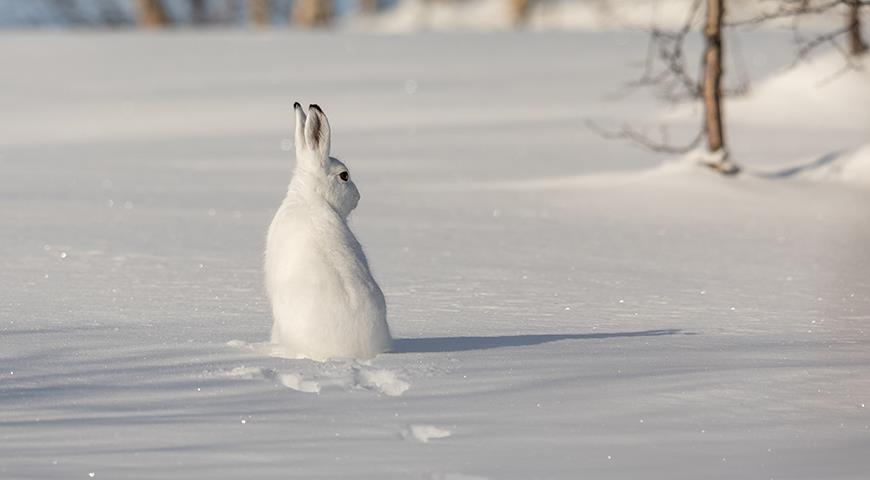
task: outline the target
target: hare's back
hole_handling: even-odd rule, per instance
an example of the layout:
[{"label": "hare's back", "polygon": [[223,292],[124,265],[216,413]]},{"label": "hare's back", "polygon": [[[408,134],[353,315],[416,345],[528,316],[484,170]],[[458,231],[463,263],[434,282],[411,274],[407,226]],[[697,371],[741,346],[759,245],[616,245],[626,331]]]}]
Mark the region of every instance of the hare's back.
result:
[{"label": "hare's back", "polygon": [[276,215],[269,230],[266,253],[266,264],[267,276],[276,282],[300,281],[307,286],[314,286],[332,290],[340,286],[345,289],[360,288],[368,289],[371,280],[364,254],[357,240],[344,222],[326,215],[317,215],[305,210],[296,208],[282,208]]}]

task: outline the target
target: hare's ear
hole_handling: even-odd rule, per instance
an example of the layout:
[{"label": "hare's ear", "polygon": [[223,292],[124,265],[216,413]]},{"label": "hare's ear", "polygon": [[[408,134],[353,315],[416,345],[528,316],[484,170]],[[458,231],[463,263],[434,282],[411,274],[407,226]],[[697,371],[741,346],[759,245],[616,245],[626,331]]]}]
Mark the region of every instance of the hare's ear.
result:
[{"label": "hare's ear", "polygon": [[297,156],[306,150],[304,131],[306,122],[306,115],[300,103],[296,102],[294,103],[295,119],[295,138],[294,140]]},{"label": "hare's ear", "polygon": [[330,150],[331,132],[328,120],[326,116],[317,104],[313,104],[309,106],[309,117],[305,123],[304,134],[305,143],[308,150],[313,152],[318,159],[326,165],[328,161]]}]

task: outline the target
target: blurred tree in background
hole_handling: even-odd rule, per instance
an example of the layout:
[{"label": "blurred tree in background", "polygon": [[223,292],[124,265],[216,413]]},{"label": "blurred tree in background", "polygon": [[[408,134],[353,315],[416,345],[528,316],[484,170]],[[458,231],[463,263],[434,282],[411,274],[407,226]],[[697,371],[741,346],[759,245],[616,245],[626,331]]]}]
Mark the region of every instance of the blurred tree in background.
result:
[{"label": "blurred tree in background", "polygon": [[191,11],[192,23],[198,25],[202,25],[208,23],[208,20],[206,4],[206,0],[190,0],[191,7]]},{"label": "blurred tree in background", "polygon": [[270,15],[269,0],[247,0],[248,10],[248,17],[250,22],[258,26],[267,26],[270,22]]},{"label": "blurred tree in background", "polygon": [[137,0],[136,4],[137,10],[137,20],[139,25],[146,28],[159,28],[164,27],[169,24],[169,18],[163,5],[160,0]]},{"label": "blurred tree in background", "polygon": [[[308,28],[334,25],[339,17],[348,18],[354,15],[367,16],[396,7],[403,7],[406,22],[409,14],[421,16],[418,22],[424,29],[429,28],[426,18],[432,16],[458,18],[469,12],[488,25],[501,24],[503,28],[525,28],[532,24],[539,27],[560,22],[559,15],[570,15],[573,7],[586,6],[578,10],[590,16],[589,20],[620,27],[622,15],[628,10],[649,9],[651,23],[656,15],[655,0],[260,0],[0,0],[0,27],[53,26],[72,26],[111,27],[138,26],[152,28],[172,26],[243,25],[268,26],[288,25]],[[760,22],[775,17],[828,13],[847,16],[834,36],[847,39],[849,52],[859,54],[867,51],[867,42],[862,31],[862,16],[870,4],[870,0],[724,0],[723,5],[739,17],[744,9],[753,11],[766,10],[771,14],[756,21]],[[661,0],[662,11],[678,12],[681,7],[680,0]],[[476,9],[473,4],[482,2],[490,5],[485,9]],[[685,10],[689,9],[694,0],[683,0]],[[463,20],[464,27],[473,26],[474,19]],[[482,11],[489,11],[490,18],[479,18]],[[827,44],[829,36],[819,41]]]},{"label": "blurred tree in background", "polygon": [[363,14],[374,14],[382,7],[382,3],[377,0],[360,0],[359,2],[358,11]]},{"label": "blurred tree in background", "polygon": [[509,16],[513,25],[518,26],[524,25],[528,20],[532,5],[532,0],[510,0],[508,5],[509,11]]},{"label": "blurred tree in background", "polygon": [[295,0],[293,4],[292,19],[292,23],[307,28],[327,26],[331,23],[333,14],[333,4],[332,0]]},{"label": "blurred tree in background", "polygon": [[[865,54],[868,50],[868,46],[863,36],[863,27],[862,16],[870,6],[870,0],[777,0],[775,8],[749,19],[734,23],[735,26],[750,24],[755,25],[776,19],[789,18],[794,20],[792,25],[798,45],[798,59],[803,59],[819,46],[828,45],[849,57],[855,57]],[[846,20],[841,27],[819,32],[809,37],[800,34],[798,19],[833,13],[838,13],[842,10]],[[847,44],[845,48],[839,44],[839,38],[846,36]]]}]

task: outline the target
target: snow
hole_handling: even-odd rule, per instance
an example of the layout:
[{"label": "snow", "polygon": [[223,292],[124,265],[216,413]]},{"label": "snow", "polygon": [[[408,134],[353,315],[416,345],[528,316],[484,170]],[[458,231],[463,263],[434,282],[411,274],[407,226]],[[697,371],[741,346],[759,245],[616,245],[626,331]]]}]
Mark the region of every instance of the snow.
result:
[{"label": "snow", "polygon": [[853,183],[862,185],[866,187],[870,185],[870,144],[865,144],[849,153],[847,157],[842,162],[838,162],[841,166],[838,168],[829,168],[828,176],[835,178],[847,183]]},{"label": "snow", "polygon": [[308,393],[319,393],[321,389],[321,386],[317,381],[305,380],[300,375],[292,373],[288,373],[281,376],[281,384],[288,388],[298,391]]},{"label": "snow", "polygon": [[406,438],[412,438],[417,441],[424,443],[428,443],[430,439],[436,439],[449,437],[451,433],[449,430],[444,429],[430,425],[410,425],[405,435]]},{"label": "snow", "polygon": [[[870,278],[870,192],[865,185],[750,174],[727,179],[685,162],[669,162],[620,142],[604,140],[583,126],[587,118],[655,120],[663,107],[645,96],[608,100],[614,85],[637,74],[631,63],[645,52],[643,34],[417,34],[400,38],[375,35],[207,32],[168,34],[6,34],[0,48],[5,64],[0,77],[0,372],[0,478],[316,478],[807,478],[858,479],[866,476],[870,401]],[[350,220],[386,296],[396,351],[366,362],[290,360],[268,354],[270,315],[261,273],[266,228],[291,176],[291,101],[322,104],[333,128],[333,153],[350,165],[363,198]],[[839,151],[845,171],[867,164],[867,128],[848,122],[760,122],[737,115],[729,124],[734,156],[751,172],[772,171]],[[790,37],[761,32],[745,41],[764,54],[751,71],[758,79],[790,61]]]},{"label": "snow", "polygon": [[831,153],[807,165],[785,170],[776,174],[780,176],[785,176],[812,181],[836,182],[865,188],[870,186],[870,144],[865,144],[852,150]]},{"label": "snow", "polygon": [[759,83],[749,96],[734,99],[728,106],[730,115],[743,124],[752,125],[767,123],[795,128],[808,125],[817,125],[836,128],[858,128],[870,132],[870,109],[865,107],[870,104],[870,89],[866,88],[870,80],[870,62],[866,58],[852,61],[852,65],[839,53],[832,52],[812,57]]}]

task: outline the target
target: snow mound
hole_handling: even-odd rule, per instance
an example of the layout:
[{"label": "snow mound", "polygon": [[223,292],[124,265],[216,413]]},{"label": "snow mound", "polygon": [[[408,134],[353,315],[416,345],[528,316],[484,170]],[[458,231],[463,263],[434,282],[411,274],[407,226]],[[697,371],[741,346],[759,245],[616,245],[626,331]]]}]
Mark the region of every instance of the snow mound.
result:
[{"label": "snow mound", "polygon": [[318,382],[304,379],[302,375],[295,373],[290,373],[286,374],[281,374],[279,377],[281,384],[288,388],[305,393],[320,393],[321,387]]},{"label": "snow mound", "polygon": [[827,178],[844,182],[845,183],[855,184],[870,187],[870,143],[862,146],[845,156],[842,161],[836,165],[832,165],[828,172]]},{"label": "snow mound", "polygon": [[406,382],[398,378],[397,374],[392,371],[384,369],[366,369],[358,368],[354,370],[355,376],[355,384],[361,388],[374,391],[389,396],[399,396],[409,389],[410,385]]},{"label": "snow mound", "polygon": [[[824,130],[842,129],[867,131],[870,126],[870,70],[870,61],[867,57],[851,60],[851,64],[836,51],[803,61],[756,84],[747,96],[726,99],[726,121],[730,124],[753,127],[782,127]],[[682,121],[699,118],[702,106],[697,102],[679,104],[663,114],[661,119],[667,122]]]},{"label": "snow mound", "polygon": [[[266,380],[278,383],[292,390],[304,393],[320,393],[324,390],[354,391],[361,390],[392,397],[400,396],[410,389],[410,383],[401,378],[400,373],[388,369],[378,368],[352,360],[333,360],[326,362],[318,362],[303,359],[301,360],[289,360],[295,371],[283,371],[279,368],[273,368],[246,366],[202,372],[201,378],[218,379]],[[233,346],[267,355],[272,344],[252,344],[238,340],[227,342]]]},{"label": "snow mound", "polygon": [[274,377],[276,372],[274,370],[267,368],[243,366],[239,366],[228,370],[204,371],[202,377],[207,378],[230,378],[250,380],[261,379],[269,379]]},{"label": "snow mound", "polygon": [[[214,378],[223,377],[250,379],[276,379],[285,387],[305,393],[320,393],[323,388],[336,388],[346,391],[361,389],[388,396],[400,396],[410,388],[410,384],[400,378],[399,374],[393,370],[375,368],[353,360],[334,359],[326,362],[315,362],[311,364],[305,359],[288,359],[292,362],[303,361],[306,366],[313,370],[307,377],[297,372],[284,373],[274,369],[242,366],[228,371],[204,372],[204,377]],[[281,358],[287,358],[279,346],[268,342],[250,343],[240,340],[232,340],[226,343],[232,347]]]},{"label": "snow mound", "polygon": [[[729,190],[732,179],[715,173],[709,166],[719,160],[718,155],[709,153],[702,147],[653,167],[638,171],[597,173],[523,180],[474,184],[471,188],[514,191],[531,191],[593,189],[648,186],[654,188],[664,186],[681,188],[685,190],[712,189]],[[766,171],[741,165],[743,172],[736,177],[741,183],[774,180],[796,180],[837,183],[862,187],[870,187],[870,142],[855,149],[831,153],[820,158],[791,167],[772,171]]]},{"label": "snow mound", "polygon": [[720,155],[707,152],[705,147],[700,147],[680,156],[661,163],[653,167],[639,170],[592,173],[505,181],[495,181],[465,184],[468,188],[488,190],[527,191],[589,189],[616,188],[630,186],[648,185],[654,188],[663,185],[691,188],[710,188],[722,183],[719,174],[712,175],[713,171],[709,166],[722,160]]},{"label": "snow mound", "polygon": [[[337,389],[343,391],[366,390],[380,395],[393,396],[400,396],[410,388],[410,383],[402,380],[397,372],[386,369],[379,369],[355,362],[333,361],[329,363],[317,363],[311,364],[316,371],[309,376],[308,387],[313,389],[316,384],[318,389]],[[304,384],[299,386],[304,388]]]},{"label": "snow mound", "polygon": [[870,187],[870,142],[853,150],[833,153],[820,158],[808,164],[788,169],[768,175],[769,177],[792,178],[804,180],[824,182],[841,183],[855,186]]},{"label": "snow mound", "polygon": [[403,433],[403,437],[406,439],[412,439],[424,443],[428,443],[430,439],[437,439],[449,437],[451,435],[451,431],[431,425],[423,424],[411,424]]},{"label": "snow mound", "polygon": [[445,473],[441,474],[435,474],[428,476],[429,480],[490,480],[486,477],[475,475],[470,475],[459,473]]},{"label": "snow mound", "polygon": [[843,57],[836,52],[807,60],[766,80],[756,86],[749,96],[728,101],[728,120],[751,125],[771,125],[822,128],[826,129],[837,128],[866,130],[870,129],[870,63],[867,58],[854,60],[854,68],[848,68]]}]

